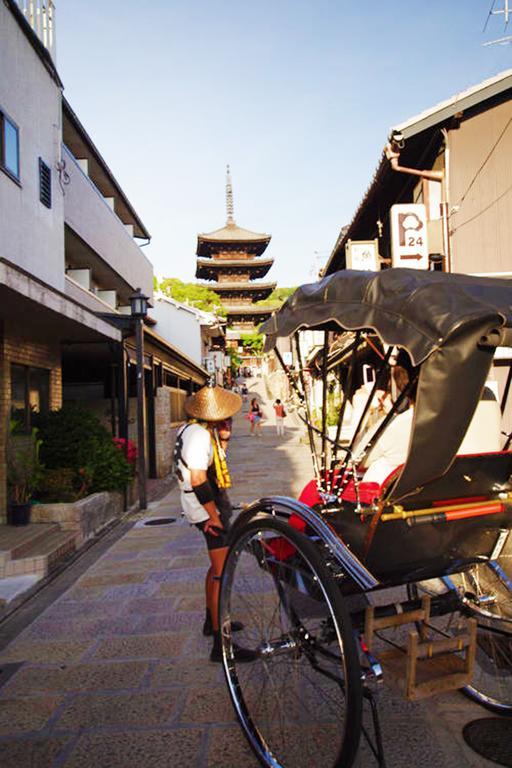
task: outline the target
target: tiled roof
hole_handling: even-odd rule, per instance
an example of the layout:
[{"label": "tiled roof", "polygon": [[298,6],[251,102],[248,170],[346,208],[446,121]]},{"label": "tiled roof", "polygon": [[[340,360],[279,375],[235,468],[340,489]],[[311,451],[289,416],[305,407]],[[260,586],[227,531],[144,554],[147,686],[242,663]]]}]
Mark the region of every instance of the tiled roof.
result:
[{"label": "tiled roof", "polygon": [[225,242],[223,241],[236,242],[247,242],[268,241],[271,239],[271,235],[253,232],[240,227],[234,224],[227,224],[223,227],[209,233],[198,234],[198,242],[204,241]]}]

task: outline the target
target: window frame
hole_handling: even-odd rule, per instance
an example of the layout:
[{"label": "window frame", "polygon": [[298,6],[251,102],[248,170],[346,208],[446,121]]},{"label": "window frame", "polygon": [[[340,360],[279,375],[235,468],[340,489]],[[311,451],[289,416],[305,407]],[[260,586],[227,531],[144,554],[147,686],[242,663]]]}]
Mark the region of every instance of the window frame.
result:
[{"label": "window frame", "polygon": [[[16,183],[21,186],[20,144],[20,128],[4,109],[0,105],[0,169],[12,180]],[[6,138],[5,125],[6,121],[15,131],[16,135],[16,151],[17,175],[5,164],[6,144]]]},{"label": "window frame", "polygon": [[19,369],[23,369],[24,377],[24,418],[21,427],[22,434],[30,434],[33,426],[31,417],[33,413],[30,406],[30,396],[31,376],[32,372],[44,372],[47,376],[47,400],[46,407],[36,412],[42,414],[50,411],[51,388],[51,369],[37,366],[23,364],[12,360],[10,363],[10,391],[9,395],[10,407],[10,412],[12,416],[13,400],[12,383],[14,366]]},{"label": "window frame", "polygon": [[[50,210],[52,209],[52,170],[50,166],[46,164],[44,160],[39,156],[38,161],[39,196],[39,202],[45,207]],[[47,174],[48,185],[47,194],[44,188],[43,181],[43,176]]]}]

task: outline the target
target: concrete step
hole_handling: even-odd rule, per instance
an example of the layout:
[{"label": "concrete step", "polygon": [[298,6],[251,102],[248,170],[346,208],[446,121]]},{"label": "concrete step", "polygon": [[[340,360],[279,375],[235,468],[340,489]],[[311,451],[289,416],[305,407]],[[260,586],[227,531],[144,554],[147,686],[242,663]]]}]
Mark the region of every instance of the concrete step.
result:
[{"label": "concrete step", "polygon": [[46,538],[50,534],[59,531],[59,526],[55,523],[40,524],[38,523],[31,523],[25,526],[16,526],[0,525],[0,569],[13,559],[25,556],[26,551],[39,541]]},{"label": "concrete step", "polygon": [[13,558],[5,563],[2,575],[5,578],[30,574],[45,575],[63,558],[76,550],[76,533],[71,531],[62,531],[56,526],[51,526],[52,530],[44,537],[40,537],[24,550],[22,557]]}]

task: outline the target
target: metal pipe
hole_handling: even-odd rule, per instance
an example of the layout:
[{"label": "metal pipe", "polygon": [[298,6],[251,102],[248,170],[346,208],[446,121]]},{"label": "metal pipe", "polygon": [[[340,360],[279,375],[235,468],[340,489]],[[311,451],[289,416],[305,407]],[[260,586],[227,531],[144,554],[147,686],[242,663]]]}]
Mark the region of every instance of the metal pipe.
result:
[{"label": "metal pipe", "polygon": [[450,152],[448,140],[448,132],[444,127],[441,131],[444,139],[445,154],[444,167],[444,172],[442,186],[442,193],[441,212],[443,224],[443,242],[445,253],[445,265],[447,273],[452,271],[451,247],[449,222],[450,208],[449,182],[450,178]]},{"label": "metal pipe", "polygon": [[379,368],[375,381],[360,418],[350,444],[349,449],[352,450],[352,449],[361,429],[367,414],[371,406],[372,401],[379,386],[382,382],[384,374],[388,366],[393,347],[390,346]]},{"label": "metal pipe", "polygon": [[384,150],[386,157],[390,162],[391,167],[394,171],[404,173],[433,181],[443,182],[444,175],[444,171],[422,170],[401,166],[397,163],[400,156],[400,151],[397,151],[396,144],[389,143],[385,146]]},{"label": "metal pipe", "polygon": [[314,436],[311,427],[311,415],[305,382],[303,366],[298,333],[294,333],[294,338],[296,349],[297,359],[299,367],[299,376],[303,390],[304,400],[304,405],[306,412],[308,435],[312,457],[315,475],[316,475],[317,485],[319,492],[323,492],[323,487],[314,440]]},{"label": "metal pipe", "polygon": [[137,317],[135,321],[136,327],[136,345],[137,367],[137,420],[138,448],[138,481],[139,505],[141,511],[147,509],[146,486],[146,468],[145,445],[145,385],[144,362],[144,321],[142,317]]},{"label": "metal pipe", "polygon": [[[353,397],[352,389],[357,353],[360,344],[361,332],[358,330],[355,335],[354,346],[352,350],[351,358],[347,380],[346,391],[344,395],[339,414],[335,439],[336,446],[339,442],[347,401]],[[334,478],[334,467],[337,457],[337,448],[331,455],[330,475],[331,479],[329,489],[331,493],[335,493],[337,482]],[[345,458],[350,455],[347,450]],[[340,478],[344,474],[340,471]]]},{"label": "metal pipe", "polygon": [[466,504],[458,504],[412,510],[405,510],[399,505],[394,505],[392,513],[382,514],[380,519],[383,522],[394,520],[406,520],[413,517],[434,516],[438,516],[448,515],[447,519],[457,519],[460,513],[490,514],[504,511],[505,504],[501,501],[494,500],[487,502],[473,502]]},{"label": "metal pipe", "polygon": [[323,359],[322,370],[322,428],[321,451],[321,471],[324,481],[326,490],[329,484],[329,479],[326,473],[327,469],[326,460],[326,440],[327,418],[327,373],[328,351],[329,347],[328,340],[328,332],[326,329],[324,332]]}]

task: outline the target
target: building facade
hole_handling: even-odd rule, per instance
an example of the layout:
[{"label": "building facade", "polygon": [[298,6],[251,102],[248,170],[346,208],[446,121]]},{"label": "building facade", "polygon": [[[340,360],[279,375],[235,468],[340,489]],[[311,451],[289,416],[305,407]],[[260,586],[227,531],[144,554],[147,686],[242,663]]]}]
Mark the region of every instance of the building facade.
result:
[{"label": "building facade", "polygon": [[[0,336],[0,521],[5,520],[7,503],[6,448],[12,414],[28,433],[35,413],[60,408],[63,402],[81,401],[97,413],[115,436],[135,436],[135,342],[129,310],[130,296],[138,286],[152,298],[153,268],[139,245],[149,241],[149,234],[82,124],[63,95],[63,86],[54,63],[53,2],[20,3],[7,0],[0,4],[0,71],[7,74],[0,79]],[[159,423],[166,431],[172,421],[170,388],[179,376],[179,390],[186,394],[205,383],[207,371],[157,333],[150,318],[145,327],[146,438],[150,476],[170,470],[170,459],[159,460]],[[164,424],[157,411],[163,401],[167,410]]]},{"label": "building facade", "polygon": [[[342,229],[323,273],[327,275],[347,267],[347,259],[352,243],[377,243],[380,262],[376,268],[385,268],[395,262],[391,222],[393,205],[424,205],[426,217],[426,237],[428,248],[428,268],[491,277],[512,278],[512,70],[508,70],[470,88],[391,129],[386,148],[381,157],[373,178],[349,225]],[[508,359],[496,357],[492,374],[501,400],[506,389]],[[512,427],[512,415],[510,407],[505,413],[504,427],[508,432]],[[415,266],[413,261],[399,266]]]}]

